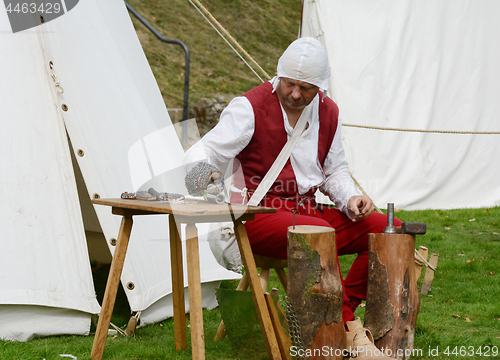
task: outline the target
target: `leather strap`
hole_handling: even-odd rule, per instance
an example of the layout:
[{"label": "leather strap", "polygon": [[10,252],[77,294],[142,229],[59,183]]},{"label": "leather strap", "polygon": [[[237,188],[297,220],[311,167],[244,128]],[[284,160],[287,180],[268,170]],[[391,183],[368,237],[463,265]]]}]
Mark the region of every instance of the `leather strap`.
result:
[{"label": "leather strap", "polygon": [[278,156],[271,167],[262,180],[250,199],[247,205],[253,206],[257,206],[261,201],[268,191],[282,170],[290,156],[301,135],[304,130],[312,110],[312,104],[310,104],[304,108],[294,128],[290,137]]}]

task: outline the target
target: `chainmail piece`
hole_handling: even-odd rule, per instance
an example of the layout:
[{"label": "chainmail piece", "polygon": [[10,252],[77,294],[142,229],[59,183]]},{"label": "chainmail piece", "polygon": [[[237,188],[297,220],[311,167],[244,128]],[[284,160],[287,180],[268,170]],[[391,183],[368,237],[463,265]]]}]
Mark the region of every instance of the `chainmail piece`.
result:
[{"label": "chainmail piece", "polygon": [[204,162],[200,162],[193,168],[189,171],[185,178],[185,185],[190,195],[195,196],[203,196],[207,190],[210,194],[221,194],[224,190],[224,176],[220,170],[214,166]]},{"label": "chainmail piece", "polygon": [[[279,298],[280,304],[284,311],[289,330],[289,333],[292,345],[298,350],[302,350],[299,353],[305,354],[306,349],[302,341],[300,323],[295,311],[291,297],[285,296],[280,296]],[[307,359],[306,355],[302,357],[298,356],[295,358],[303,360]]]},{"label": "chainmail piece", "polygon": [[156,192],[153,194],[147,191],[138,191],[136,192],[125,192],[121,194],[121,199],[128,199],[133,200],[133,199],[149,201],[156,201],[165,202],[178,203],[183,202],[185,198],[182,194],[165,192],[161,193]]}]

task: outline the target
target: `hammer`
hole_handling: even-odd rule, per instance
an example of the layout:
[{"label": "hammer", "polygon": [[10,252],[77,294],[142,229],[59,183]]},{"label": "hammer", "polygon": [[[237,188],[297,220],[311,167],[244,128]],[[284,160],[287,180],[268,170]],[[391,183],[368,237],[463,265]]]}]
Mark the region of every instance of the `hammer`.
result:
[{"label": "hammer", "polygon": [[387,210],[387,218],[388,224],[384,229],[383,233],[398,234],[412,234],[410,235],[425,234],[426,232],[426,223],[410,222],[403,222],[401,226],[399,227],[394,226],[394,203],[388,203]]}]

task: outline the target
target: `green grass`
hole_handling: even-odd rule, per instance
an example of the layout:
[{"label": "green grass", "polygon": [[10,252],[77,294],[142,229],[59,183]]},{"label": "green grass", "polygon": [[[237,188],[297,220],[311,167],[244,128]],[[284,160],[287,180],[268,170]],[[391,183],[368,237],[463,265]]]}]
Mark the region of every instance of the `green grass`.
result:
[{"label": "green grass", "polygon": [[[427,235],[417,236],[416,248],[420,245],[428,247],[430,254],[435,253],[439,254],[439,262],[430,293],[420,296],[421,305],[416,328],[415,349],[422,350],[423,356],[415,356],[411,359],[495,359],[500,357],[488,356],[460,356],[460,347],[468,355],[472,349],[476,351],[487,346],[500,346],[500,288],[499,284],[500,268],[500,207],[485,209],[406,211],[397,211],[396,216],[403,221],[418,221],[427,223]],[[189,332],[188,328],[188,349],[176,353],[174,347],[174,332],[172,318],[160,323],[137,329],[135,336],[128,338],[120,336],[107,337],[104,358],[120,360],[145,359],[191,359]],[[62,359],[58,354],[71,354],[80,359],[89,359],[94,333],[89,336],[62,336],[36,339],[25,343],[0,341],[0,359]],[[205,338],[207,359],[261,359],[261,357],[237,356],[228,339],[213,341],[221,316],[218,308],[204,311]],[[112,319],[113,323],[123,328],[127,325],[130,313],[123,291],[120,290]],[[94,271],[98,298],[101,299],[107,272],[106,267]],[[340,258],[342,272],[346,273],[355,256],[345,256]],[[280,294],[285,295],[274,272],[270,281],[270,286],[280,288]],[[221,285],[225,288],[235,288],[238,281],[224,281]],[[355,314],[363,318],[365,309],[359,307]],[[439,356],[428,356],[429,350],[437,351]],[[450,355],[443,354],[448,346]],[[457,355],[451,354],[456,346]]]},{"label": "green grass", "polygon": [[[189,95],[191,108],[202,98],[221,98],[228,100],[243,93],[260,84],[260,80],[255,76],[188,0],[128,0],[127,2],[137,11],[166,38],[179,40],[185,43],[190,52],[190,78]],[[299,29],[301,12],[301,2],[296,0],[203,0],[201,2],[247,53],[251,55],[270,77],[275,75],[277,61],[281,54],[291,42],[297,38]],[[183,106],[185,54],[180,46],[162,43],[133,17],[133,22],[146,55],[168,108],[179,108]]]}]

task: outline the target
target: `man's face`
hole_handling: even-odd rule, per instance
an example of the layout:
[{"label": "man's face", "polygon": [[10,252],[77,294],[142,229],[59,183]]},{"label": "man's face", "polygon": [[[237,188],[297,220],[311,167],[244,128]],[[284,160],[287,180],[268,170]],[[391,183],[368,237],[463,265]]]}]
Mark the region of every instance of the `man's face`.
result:
[{"label": "man's face", "polygon": [[301,110],[311,102],[318,92],[319,88],[316,86],[309,83],[288,78],[280,78],[280,82],[277,90],[279,94],[280,99],[284,105],[294,110]]}]

